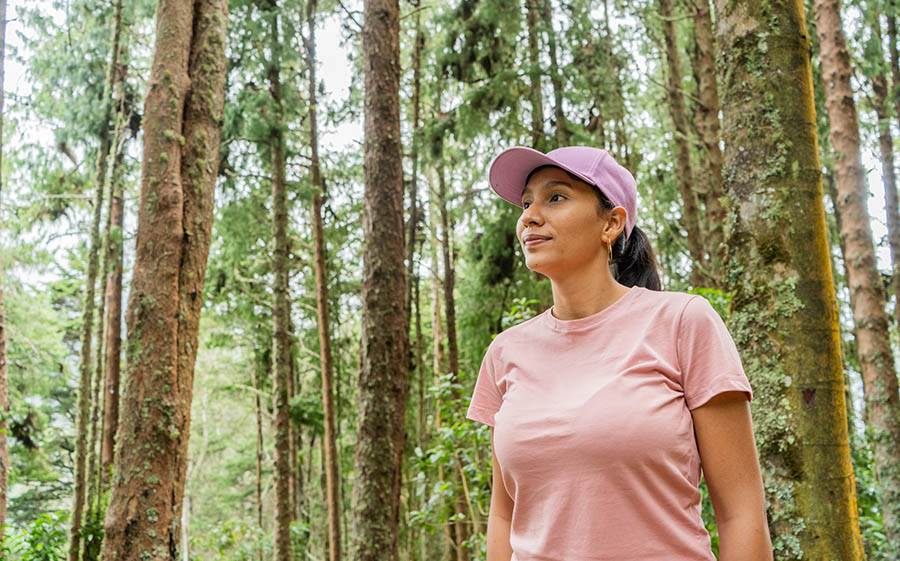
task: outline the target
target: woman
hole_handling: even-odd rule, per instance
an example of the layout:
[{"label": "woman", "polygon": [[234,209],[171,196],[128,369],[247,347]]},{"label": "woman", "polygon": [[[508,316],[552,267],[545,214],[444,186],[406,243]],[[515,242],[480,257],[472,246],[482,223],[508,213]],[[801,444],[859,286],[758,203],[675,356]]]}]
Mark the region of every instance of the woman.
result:
[{"label": "woman", "polygon": [[563,147],[546,154],[523,146],[503,151],[490,166],[490,185],[499,196],[523,209],[515,230],[529,268],[550,278],[554,304],[544,312],[497,335],[486,350],[466,417],[490,425],[494,481],[489,515],[487,561],[714,561],[701,515],[700,472],[702,467],[716,514],[720,539],[720,561],[765,561],[773,558],[749,405],[753,393],[733,341],[723,321],[703,296],[661,290],[653,253],[643,232],[636,225],[636,188],[633,176],[604,150],[587,147]]}]

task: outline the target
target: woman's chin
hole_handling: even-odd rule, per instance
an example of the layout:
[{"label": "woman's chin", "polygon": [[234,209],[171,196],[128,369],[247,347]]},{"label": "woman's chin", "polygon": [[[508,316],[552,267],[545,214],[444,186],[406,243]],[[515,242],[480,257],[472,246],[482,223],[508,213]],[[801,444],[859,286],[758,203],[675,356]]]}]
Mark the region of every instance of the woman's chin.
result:
[{"label": "woman's chin", "polygon": [[526,258],[526,267],[533,272],[542,274],[549,277],[549,272],[554,268],[552,262],[547,259],[536,257]]}]

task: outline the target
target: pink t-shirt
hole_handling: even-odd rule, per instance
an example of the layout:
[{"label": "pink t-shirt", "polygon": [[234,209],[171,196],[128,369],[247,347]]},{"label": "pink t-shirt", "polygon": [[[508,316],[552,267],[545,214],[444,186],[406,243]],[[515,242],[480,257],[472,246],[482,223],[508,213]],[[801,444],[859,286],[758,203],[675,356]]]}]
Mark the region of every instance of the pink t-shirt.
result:
[{"label": "pink t-shirt", "polygon": [[510,537],[514,561],[714,561],[709,535],[701,521],[700,460],[690,411],[721,392],[739,390],[752,400],[752,391],[734,343],[722,319],[703,296],[671,291],[655,291],[637,286],[604,310],[583,318],[561,321],[548,310],[501,332],[487,347],[466,417],[494,427],[494,445],[505,488],[514,501]]}]

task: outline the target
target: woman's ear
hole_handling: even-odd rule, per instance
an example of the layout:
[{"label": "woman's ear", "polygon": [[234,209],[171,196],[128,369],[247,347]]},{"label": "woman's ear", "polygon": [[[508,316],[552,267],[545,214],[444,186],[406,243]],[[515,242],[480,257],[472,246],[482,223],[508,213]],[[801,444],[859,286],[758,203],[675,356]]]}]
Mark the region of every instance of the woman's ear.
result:
[{"label": "woman's ear", "polygon": [[622,206],[617,206],[607,211],[607,221],[605,230],[609,235],[611,240],[616,240],[623,231],[624,231],[627,217],[627,211]]}]

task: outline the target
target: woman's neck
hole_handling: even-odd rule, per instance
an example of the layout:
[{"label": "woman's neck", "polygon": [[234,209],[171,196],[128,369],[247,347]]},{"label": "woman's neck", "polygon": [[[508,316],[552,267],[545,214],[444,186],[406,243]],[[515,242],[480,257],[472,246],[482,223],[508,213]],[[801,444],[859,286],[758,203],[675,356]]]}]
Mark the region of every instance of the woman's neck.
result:
[{"label": "woman's neck", "polygon": [[581,275],[571,275],[562,280],[556,279],[551,279],[553,295],[553,315],[559,319],[565,320],[576,319],[597,313],[615,302],[629,291],[629,287],[623,285],[614,279],[607,268],[606,275],[593,272]]}]

